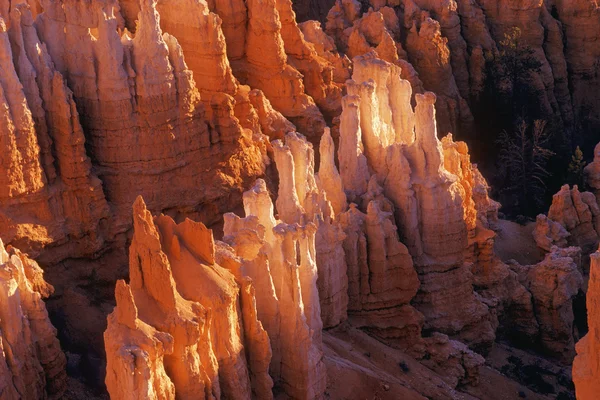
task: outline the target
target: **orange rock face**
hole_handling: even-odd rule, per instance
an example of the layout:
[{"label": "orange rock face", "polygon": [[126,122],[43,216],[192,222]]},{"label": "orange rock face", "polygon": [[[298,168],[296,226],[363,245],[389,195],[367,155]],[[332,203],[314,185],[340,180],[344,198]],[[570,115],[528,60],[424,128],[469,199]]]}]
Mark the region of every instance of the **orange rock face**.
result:
[{"label": "orange rock face", "polygon": [[573,363],[573,380],[575,384],[576,395],[578,400],[590,400],[596,398],[597,394],[600,390],[600,365],[598,361],[598,356],[600,353],[598,341],[599,326],[598,315],[598,288],[600,284],[600,253],[596,252],[590,255],[591,262],[590,267],[590,279],[588,285],[587,300],[589,333],[580,340],[576,345],[577,355]]},{"label": "orange rock face", "polygon": [[272,383],[267,371],[272,351],[266,341],[266,333],[256,318],[255,300],[250,282],[238,279],[228,270],[215,263],[215,247],[211,232],[204,225],[187,220],[177,225],[169,217],[161,216],[153,220],[143,201],[139,197],[134,206],[134,236],[130,251],[130,285],[120,281],[116,288],[117,306],[111,315],[105,337],[107,356],[107,387],[112,398],[194,398],[201,396],[205,398],[251,398],[252,394],[268,397]]},{"label": "orange rock face", "polygon": [[[4,156],[2,164],[2,189],[0,195],[0,219],[4,225],[2,239],[39,253],[41,247],[51,244],[65,244],[65,249],[56,257],[63,258],[68,254],[91,254],[100,248],[104,240],[100,220],[108,218],[108,210],[100,180],[92,173],[90,160],[86,154],[84,136],[72,93],[60,73],[56,71],[52,59],[41,42],[33,23],[31,11],[26,4],[14,5],[7,21],[0,21],[0,43],[3,74],[0,83],[2,94],[0,98],[3,105],[2,142]],[[8,20],[12,29],[7,32],[6,26]],[[14,56],[10,45],[18,55]]]},{"label": "orange rock face", "polygon": [[[358,329],[419,364],[449,390],[478,383],[483,359],[498,335],[519,338],[553,357],[569,363],[574,354],[574,300],[585,287],[580,260],[597,246],[600,234],[597,159],[584,170],[594,194],[565,186],[555,196],[547,217],[539,215],[534,232],[534,242],[548,253],[541,263],[525,266],[503,261],[494,252],[499,204],[489,198],[487,182],[471,161],[466,143],[452,139],[473,129],[472,107],[485,88],[488,63],[496,57],[505,32],[516,25],[542,67],[529,77],[543,115],[555,115],[568,134],[578,118],[592,121],[596,113],[593,92],[597,85],[597,7],[589,2],[380,0],[368,2],[337,0],[322,27],[317,21],[297,22],[295,13],[308,3],[285,0],[107,0],[0,1],[0,238],[37,256],[59,293],[52,308],[67,320],[66,341],[80,349],[101,341],[100,332],[105,329],[106,385],[112,399],[272,398],[317,399],[334,396],[328,389],[340,384],[336,372],[370,384],[386,375],[346,360],[332,362],[338,333]],[[12,248],[2,253],[6,288],[2,325],[1,391],[9,398],[59,398],[65,389],[65,360],[41,298],[51,294],[36,263]],[[591,391],[589,338],[580,345],[578,394]],[[115,304],[102,293],[114,289],[116,304],[104,327],[100,321]],[[210,229],[188,217],[218,226],[216,242]]]},{"label": "orange rock face", "polygon": [[43,280],[43,272],[36,262],[30,259],[18,250],[9,246],[5,249],[3,244],[0,240],[0,271],[1,293],[0,320],[2,352],[0,358],[0,368],[2,375],[0,386],[3,395],[6,399],[37,398],[61,399],[66,387],[66,358],[56,337],[56,330],[50,321],[43,300],[52,294],[53,288]]}]

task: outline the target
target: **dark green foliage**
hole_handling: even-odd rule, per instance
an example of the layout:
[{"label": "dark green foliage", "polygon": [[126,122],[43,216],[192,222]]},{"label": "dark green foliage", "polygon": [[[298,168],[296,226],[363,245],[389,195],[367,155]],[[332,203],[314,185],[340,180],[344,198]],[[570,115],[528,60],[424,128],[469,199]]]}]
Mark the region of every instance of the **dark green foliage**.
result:
[{"label": "dark green foliage", "polygon": [[406,362],[403,361],[399,363],[399,365],[401,369],[404,373],[406,373],[410,372],[410,369]]},{"label": "dark green foliage", "polygon": [[583,175],[583,171],[586,164],[584,160],[583,153],[578,145],[575,151],[571,157],[571,161],[568,166],[569,180],[570,185],[578,185],[580,189],[584,190],[583,183],[584,185]]},{"label": "dark green foliage", "polygon": [[535,120],[531,126],[521,120],[512,131],[502,131],[497,141],[499,149],[499,175],[504,178],[502,191],[513,201],[512,206],[516,207],[524,214],[533,214],[543,205],[546,188],[546,179],[551,175],[548,171],[548,160],[555,154],[548,148],[550,137],[546,130],[546,122],[541,120]]}]

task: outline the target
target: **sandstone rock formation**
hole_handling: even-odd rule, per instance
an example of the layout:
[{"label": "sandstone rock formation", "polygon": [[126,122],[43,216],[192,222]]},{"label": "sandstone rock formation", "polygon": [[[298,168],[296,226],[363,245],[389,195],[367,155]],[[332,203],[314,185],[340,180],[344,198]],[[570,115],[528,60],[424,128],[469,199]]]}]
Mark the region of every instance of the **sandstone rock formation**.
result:
[{"label": "sandstone rock formation", "polygon": [[587,165],[584,169],[585,180],[587,184],[593,191],[596,196],[597,202],[600,197],[600,143],[595,146],[594,151],[594,157],[592,162]]},{"label": "sandstone rock formation", "polygon": [[165,216],[159,216],[154,220],[139,196],[134,205],[134,235],[130,251],[130,285],[120,281],[116,288],[117,306],[110,316],[105,338],[107,357],[107,387],[112,398],[199,398],[251,398],[252,393],[263,398],[270,397],[272,382],[268,374],[268,367],[271,354],[262,325],[256,319],[255,302],[250,282],[237,281],[233,273],[215,263],[215,248],[211,232],[201,224],[187,220],[180,224]]},{"label": "sandstone rock formation", "polygon": [[[82,124],[89,133],[89,147],[97,163],[106,191],[107,199],[117,208],[117,212],[126,215],[128,208],[138,194],[144,195],[153,210],[194,206],[205,200],[214,200],[220,190],[206,191],[204,200],[190,189],[208,178],[220,183],[223,188],[240,183],[241,170],[251,173],[261,173],[260,151],[250,143],[251,139],[242,129],[227,129],[234,102],[223,96],[212,100],[214,130],[209,130],[203,119],[203,109],[195,82],[184,61],[181,48],[174,37],[160,31],[159,18],[153,1],[140,2],[140,10],[135,37],[125,32],[121,38],[117,31],[118,4],[109,2],[105,4],[92,2],[91,6],[81,10],[81,15],[70,15],[68,5],[50,7],[38,17],[37,26],[59,71],[68,76],[80,109]],[[74,39],[80,41],[72,50],[82,56],[93,49],[94,53],[88,55],[89,63],[78,63],[64,51]],[[167,191],[151,194],[152,183],[156,177],[172,182]],[[230,160],[223,169],[211,167],[221,158]],[[53,35],[56,30],[75,33]],[[230,157],[239,152],[244,157]],[[97,71],[93,67],[94,61],[98,66]]]},{"label": "sandstone rock formation", "polygon": [[324,394],[326,379],[322,358],[321,335],[322,326],[316,281],[317,273],[314,263],[315,226],[311,223],[303,226],[296,224],[290,225],[276,221],[273,215],[273,205],[269,197],[264,181],[259,180],[253,189],[244,194],[244,205],[247,215],[244,219],[228,213],[225,217],[225,241],[230,243],[240,256],[242,273],[255,281],[260,294],[257,299],[258,316],[268,333],[273,353],[270,372],[276,384],[293,398],[319,398]]},{"label": "sandstone rock formation", "polygon": [[[425,328],[467,338],[477,344],[491,343],[495,335],[489,320],[488,309],[474,293],[472,283],[472,276],[464,259],[464,253],[468,245],[465,199],[468,199],[458,177],[445,169],[442,145],[437,138],[434,104],[435,96],[431,93],[416,96],[417,106],[414,112],[411,103],[411,85],[399,76],[399,67],[376,58],[374,53],[354,58],[353,80],[347,84],[349,94],[341,118],[340,164],[343,182],[364,182],[369,177],[364,167],[351,160],[364,148],[366,162],[374,174],[374,178],[383,184],[383,192],[394,204],[396,224],[400,229],[400,238],[410,253],[421,283],[420,289],[413,303],[425,316]],[[363,183],[358,192],[350,185],[348,195],[364,194],[365,187]],[[461,300],[462,306],[450,305],[446,296]],[[354,149],[345,150],[345,134],[354,145]]]},{"label": "sandstone rock formation", "polygon": [[[3,72],[0,80],[3,115],[2,132],[3,142],[2,185],[0,219],[3,225],[2,239],[38,254],[42,246],[62,245],[63,249],[52,258],[61,259],[70,256],[92,254],[102,246],[104,240],[101,220],[108,218],[108,209],[101,183],[91,170],[91,164],[84,147],[85,139],[72,93],[60,73],[56,71],[52,59],[43,45],[33,24],[33,18],[27,3],[12,6],[6,21],[0,20],[0,60]],[[7,33],[6,24],[9,20],[11,28]]]},{"label": "sandstone rock formation", "polygon": [[573,302],[575,297],[582,288],[583,279],[578,266],[575,262],[580,255],[580,249],[572,247],[564,249],[553,247],[544,260],[533,266],[519,266],[515,264],[510,266],[517,272],[520,281],[531,294],[535,318],[539,329],[537,344],[550,354],[570,364],[575,354],[575,339],[573,335],[573,325],[574,321]]},{"label": "sandstone rock formation", "polygon": [[53,288],[43,280],[43,270],[36,263],[18,250],[10,246],[5,249],[0,240],[1,307],[0,314],[1,345],[0,368],[2,375],[0,390],[5,399],[35,398],[40,399],[61,399],[66,387],[66,358],[56,337],[56,330],[50,321],[43,300],[52,294]]},{"label": "sandstone rock formation", "polygon": [[598,291],[600,274],[600,252],[596,252],[590,255],[591,264],[590,267],[590,277],[587,294],[588,320],[589,332],[576,344],[577,355],[573,363],[573,378],[577,399],[584,400],[590,400],[596,397],[600,389],[600,365],[598,361],[598,353],[599,355],[598,342],[599,329],[598,322]]},{"label": "sandstone rock formation", "polygon": [[567,238],[571,235],[560,223],[552,221],[545,214],[539,214],[536,218],[536,226],[533,235],[537,245],[544,250],[549,252],[553,246],[562,247],[567,247]]},{"label": "sandstone rock formation", "polygon": [[[542,116],[554,115],[568,136],[577,124],[592,125],[596,114],[598,7],[589,2],[536,2],[395,0],[334,2],[323,27],[316,21],[297,22],[293,9],[305,13],[307,1],[273,0],[141,0],[42,1],[0,0],[0,137],[4,156],[0,162],[0,235],[5,242],[21,246],[48,266],[46,276],[57,288],[56,317],[100,344],[101,320],[114,304],[104,294],[128,271],[117,255],[130,239],[129,284],[119,280],[115,288],[116,305],[106,328],[107,386],[113,398],[271,398],[280,391],[292,398],[322,398],[331,379],[322,332],[358,328],[440,376],[449,390],[477,384],[483,357],[497,337],[519,338],[550,356],[568,361],[573,357],[573,302],[583,286],[579,250],[567,246],[581,246],[584,256],[597,247],[600,210],[593,194],[565,187],[556,195],[547,217],[539,216],[534,234],[537,245],[548,252],[544,261],[531,267],[503,261],[494,253],[499,204],[489,198],[487,182],[471,161],[466,143],[454,140],[471,130],[477,102],[489,84],[511,92],[510,82],[490,82],[490,65],[500,56],[504,34],[517,25],[541,68],[527,75]],[[8,393],[31,390],[27,397],[59,396],[64,385],[64,360],[44,311],[40,320],[21,326],[2,317],[7,377],[16,376],[7,346],[15,342],[9,332],[40,329],[48,346],[35,363],[30,344],[23,379],[3,380]],[[221,231],[222,213],[239,209],[243,202],[245,218],[225,213],[222,242],[213,240],[212,232],[194,218]],[[585,169],[594,193],[596,189],[596,161]],[[135,200],[133,233],[129,208],[140,193],[149,204]],[[35,277],[32,291],[47,292]]]},{"label": "sandstone rock formation", "polygon": [[542,215],[537,217],[534,235],[538,246],[549,251],[548,247],[555,244],[563,248],[567,243],[581,248],[584,254],[589,254],[596,248],[599,240],[600,222],[600,210],[594,194],[587,192],[579,192],[577,185],[570,189],[568,185],[564,185],[559,192],[555,194],[547,217]]}]

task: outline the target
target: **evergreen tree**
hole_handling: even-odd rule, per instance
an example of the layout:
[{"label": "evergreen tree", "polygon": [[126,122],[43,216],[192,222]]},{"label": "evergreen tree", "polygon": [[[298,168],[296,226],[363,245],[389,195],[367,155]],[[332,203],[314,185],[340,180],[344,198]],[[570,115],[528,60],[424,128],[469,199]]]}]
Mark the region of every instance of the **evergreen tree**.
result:
[{"label": "evergreen tree", "polygon": [[568,167],[569,179],[569,183],[573,185],[577,185],[583,190],[583,186],[584,182],[583,177],[583,171],[586,164],[583,158],[583,153],[578,145],[574,153],[571,157],[571,161]]}]

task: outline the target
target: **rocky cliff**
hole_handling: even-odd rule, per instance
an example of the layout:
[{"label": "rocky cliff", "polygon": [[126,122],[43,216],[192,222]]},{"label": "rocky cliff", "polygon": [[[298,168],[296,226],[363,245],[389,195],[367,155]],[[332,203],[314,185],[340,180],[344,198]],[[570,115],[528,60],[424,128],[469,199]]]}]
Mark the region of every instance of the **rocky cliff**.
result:
[{"label": "rocky cliff", "polygon": [[[460,138],[474,138],[485,93],[490,87],[509,97],[522,88],[523,76],[511,76],[506,66],[507,38],[519,28],[518,43],[539,66],[527,71],[527,88],[540,118],[550,118],[570,136],[582,126],[593,127],[596,116],[598,6],[593,2],[403,1],[356,1],[316,2],[319,21],[301,21],[293,10],[308,14],[307,2],[283,0],[92,0],[84,3],[71,0],[0,0],[0,145],[0,238],[40,261],[56,290],[47,307],[68,350],[70,370],[85,370],[87,381],[104,380],[112,398],[269,398],[280,395],[301,399],[345,396],[341,377],[357,379],[357,394],[380,380],[391,396],[456,398],[457,393],[484,399],[490,377],[483,356],[494,358],[497,339],[525,346],[566,365],[571,362],[579,335],[577,303],[586,287],[587,257],[599,243],[596,160],[584,170],[593,193],[565,186],[555,196],[547,216],[539,215],[532,238],[545,256],[522,265],[499,255],[495,243],[503,234],[498,215],[500,204],[489,198],[489,187]],[[27,341],[16,356],[5,350],[8,392],[31,398],[60,396],[64,387],[64,360],[39,295],[50,295],[33,261],[13,250],[35,273],[21,295],[22,308],[34,307],[37,316],[3,319],[2,335],[30,330],[44,339]],[[412,368],[432,386],[399,378],[379,354],[388,353],[403,359],[396,362],[405,375]],[[349,342],[364,347],[372,361],[350,353]],[[17,375],[13,365],[30,365]],[[6,261],[18,271],[17,261]]]}]

